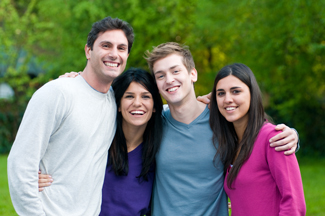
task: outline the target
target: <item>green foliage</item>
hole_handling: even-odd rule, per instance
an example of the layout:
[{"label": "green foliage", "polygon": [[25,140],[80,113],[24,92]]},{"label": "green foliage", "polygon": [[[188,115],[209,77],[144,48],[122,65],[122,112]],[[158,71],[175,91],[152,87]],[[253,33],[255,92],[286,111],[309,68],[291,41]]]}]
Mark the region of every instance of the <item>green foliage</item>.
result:
[{"label": "green foliage", "polygon": [[36,14],[33,11],[36,1],[30,1],[30,3],[25,3],[22,1],[17,1],[16,4],[8,0],[4,0],[0,2],[0,55],[4,57],[0,59],[0,64],[6,71],[0,71],[1,83],[8,83],[13,89],[15,93],[15,97],[11,99],[4,99],[0,100],[0,153],[8,152],[14,139],[24,111],[27,103],[34,92],[40,85],[40,83],[44,83],[43,76],[37,78],[32,80],[27,74],[27,63],[30,59],[30,55],[25,58],[19,57],[19,52],[23,50],[32,50],[34,44],[36,40],[33,33],[34,26],[38,21]]},{"label": "green foliage", "polygon": [[[278,123],[282,122],[296,128],[299,132],[303,148],[298,153],[303,154],[314,154],[325,155],[325,147],[321,144],[325,137],[325,101],[325,27],[325,2],[320,0],[308,1],[243,0],[235,2],[227,0],[214,1],[182,0],[140,0],[109,1],[93,0],[44,0],[40,1],[2,0],[0,4],[0,65],[7,64],[6,72],[0,71],[0,79],[6,79],[13,87],[18,98],[13,101],[1,101],[0,130],[0,138],[4,137],[9,140],[0,142],[11,143],[27,101],[33,92],[46,81],[68,71],[82,71],[86,63],[84,48],[92,23],[107,16],[118,17],[130,23],[135,30],[135,42],[128,61],[128,66],[147,68],[143,55],[145,51],[163,42],[174,41],[189,45],[195,60],[196,68],[200,75],[195,87],[196,93],[200,95],[210,92],[216,72],[227,63],[242,62],[252,68],[263,92],[267,111]],[[30,79],[26,74],[27,60],[35,55],[40,61],[50,63],[44,76],[36,79]],[[18,68],[19,59],[18,53],[22,50],[28,51],[28,56]],[[9,126],[11,117],[19,120]],[[4,107],[10,107],[10,113],[3,111]]]},{"label": "green foliage", "polygon": [[325,122],[319,120],[325,118],[325,43],[325,29],[321,27],[325,25],[325,19],[323,15],[325,12],[325,1],[317,1],[280,1],[264,0],[262,1],[247,1],[255,6],[248,8],[246,4],[240,9],[244,14],[237,17],[237,21],[242,20],[237,25],[235,34],[239,34],[246,37],[238,37],[235,42],[240,45],[235,47],[236,54],[232,55],[234,59],[244,62],[252,68],[264,92],[266,92],[269,99],[268,104],[267,111],[278,122],[283,122],[296,128],[299,132],[303,144],[302,153],[325,155],[325,148],[320,142],[325,139]]}]

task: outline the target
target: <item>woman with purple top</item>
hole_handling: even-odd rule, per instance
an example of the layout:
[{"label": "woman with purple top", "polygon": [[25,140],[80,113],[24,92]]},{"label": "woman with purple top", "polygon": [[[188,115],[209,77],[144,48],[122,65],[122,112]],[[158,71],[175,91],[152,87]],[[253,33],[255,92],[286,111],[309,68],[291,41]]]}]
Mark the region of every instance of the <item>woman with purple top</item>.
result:
[{"label": "woman with purple top", "polygon": [[305,215],[306,211],[302,182],[299,168],[297,160],[294,154],[286,156],[281,152],[274,151],[269,144],[269,139],[278,133],[274,128],[276,127],[268,121],[264,112],[260,90],[253,73],[246,65],[238,63],[223,67],[217,75],[215,80],[211,98],[210,121],[210,125],[213,131],[213,140],[215,145],[218,145],[217,152],[220,156],[225,166],[225,175],[224,188],[231,201],[232,212],[232,216],[251,215],[249,216],[260,215],[270,216],[279,215]]},{"label": "woman with purple top", "polygon": [[115,93],[115,97],[118,110],[117,117],[117,128],[115,136],[109,151],[108,165],[106,171],[102,192],[102,203],[100,215],[150,215],[150,204],[153,181],[155,175],[154,171],[155,167],[155,155],[159,147],[162,135],[162,120],[161,116],[162,108],[162,101],[153,78],[148,72],[140,69],[129,69],[115,79],[112,85]]},{"label": "woman with purple top", "polygon": [[[112,85],[114,90],[117,107],[117,127],[114,139],[109,150],[108,160],[102,192],[101,216],[110,215],[150,215],[150,205],[152,189],[155,173],[155,155],[158,150],[162,136],[162,120],[161,116],[162,108],[162,101],[159,92],[152,76],[147,72],[141,69],[131,68],[126,71],[115,79]],[[47,179],[48,175],[40,175],[40,178]],[[40,187],[48,185],[40,184]]]}]

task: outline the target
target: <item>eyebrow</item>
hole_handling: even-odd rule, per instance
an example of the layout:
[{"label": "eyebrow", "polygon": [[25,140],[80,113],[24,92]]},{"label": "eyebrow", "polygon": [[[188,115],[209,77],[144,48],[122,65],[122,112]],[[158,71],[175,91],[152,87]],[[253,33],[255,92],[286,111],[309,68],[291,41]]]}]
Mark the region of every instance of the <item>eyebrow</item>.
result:
[{"label": "eyebrow", "polygon": [[[171,70],[179,66],[180,65],[173,65],[175,66],[171,66],[168,70]],[[153,73],[155,74],[163,72],[164,71],[158,71],[156,72]]]},{"label": "eyebrow", "polygon": [[[242,88],[240,87],[234,86],[236,87],[231,87],[230,90],[235,90],[233,89]],[[224,89],[218,89],[215,91],[224,91]]]}]

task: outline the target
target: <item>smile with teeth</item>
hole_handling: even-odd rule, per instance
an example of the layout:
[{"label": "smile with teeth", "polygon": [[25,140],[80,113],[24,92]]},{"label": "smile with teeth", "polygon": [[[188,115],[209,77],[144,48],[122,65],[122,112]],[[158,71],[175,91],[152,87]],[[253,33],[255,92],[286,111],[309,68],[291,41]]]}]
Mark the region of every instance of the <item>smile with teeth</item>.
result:
[{"label": "smile with teeth", "polygon": [[180,87],[176,86],[178,87],[173,87],[166,90],[169,92],[174,92],[175,91]]},{"label": "smile with teeth", "polygon": [[146,113],[144,111],[140,111],[136,110],[137,111],[131,111],[130,113],[133,115],[143,115]]},{"label": "smile with teeth", "polygon": [[103,63],[107,66],[114,67],[118,67],[119,65],[119,63],[115,63],[105,62]]},{"label": "smile with teeth", "polygon": [[236,109],[236,107],[227,107],[226,109],[227,111],[231,111]]}]

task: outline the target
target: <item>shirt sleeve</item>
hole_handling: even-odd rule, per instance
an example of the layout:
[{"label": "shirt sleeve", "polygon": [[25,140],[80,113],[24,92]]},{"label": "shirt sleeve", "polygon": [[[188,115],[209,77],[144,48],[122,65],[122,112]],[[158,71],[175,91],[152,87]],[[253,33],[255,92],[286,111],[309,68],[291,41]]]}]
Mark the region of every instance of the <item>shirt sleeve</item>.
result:
[{"label": "shirt sleeve", "polygon": [[[268,145],[266,145],[266,149],[267,159],[269,166],[271,174],[275,181],[278,189],[281,195],[280,211],[279,215],[283,216],[288,215],[305,215],[306,210],[303,189],[301,176],[298,163],[295,154],[292,154],[288,156],[284,155],[283,152],[278,152],[276,151]],[[268,134],[268,140],[272,137],[278,133],[274,130]]]},{"label": "shirt sleeve", "polygon": [[47,149],[51,135],[58,128],[63,117],[62,112],[64,98],[59,89],[56,89],[51,85],[46,84],[35,93],[29,102],[25,112],[15,140],[7,160],[7,167],[9,188],[12,202],[16,211],[19,215],[45,215],[38,193],[38,172],[40,162]]},{"label": "shirt sleeve", "polygon": [[296,153],[299,151],[300,147],[300,142],[299,135],[298,131],[294,128],[290,128],[292,129],[297,133],[298,139],[297,146],[295,152]]}]

